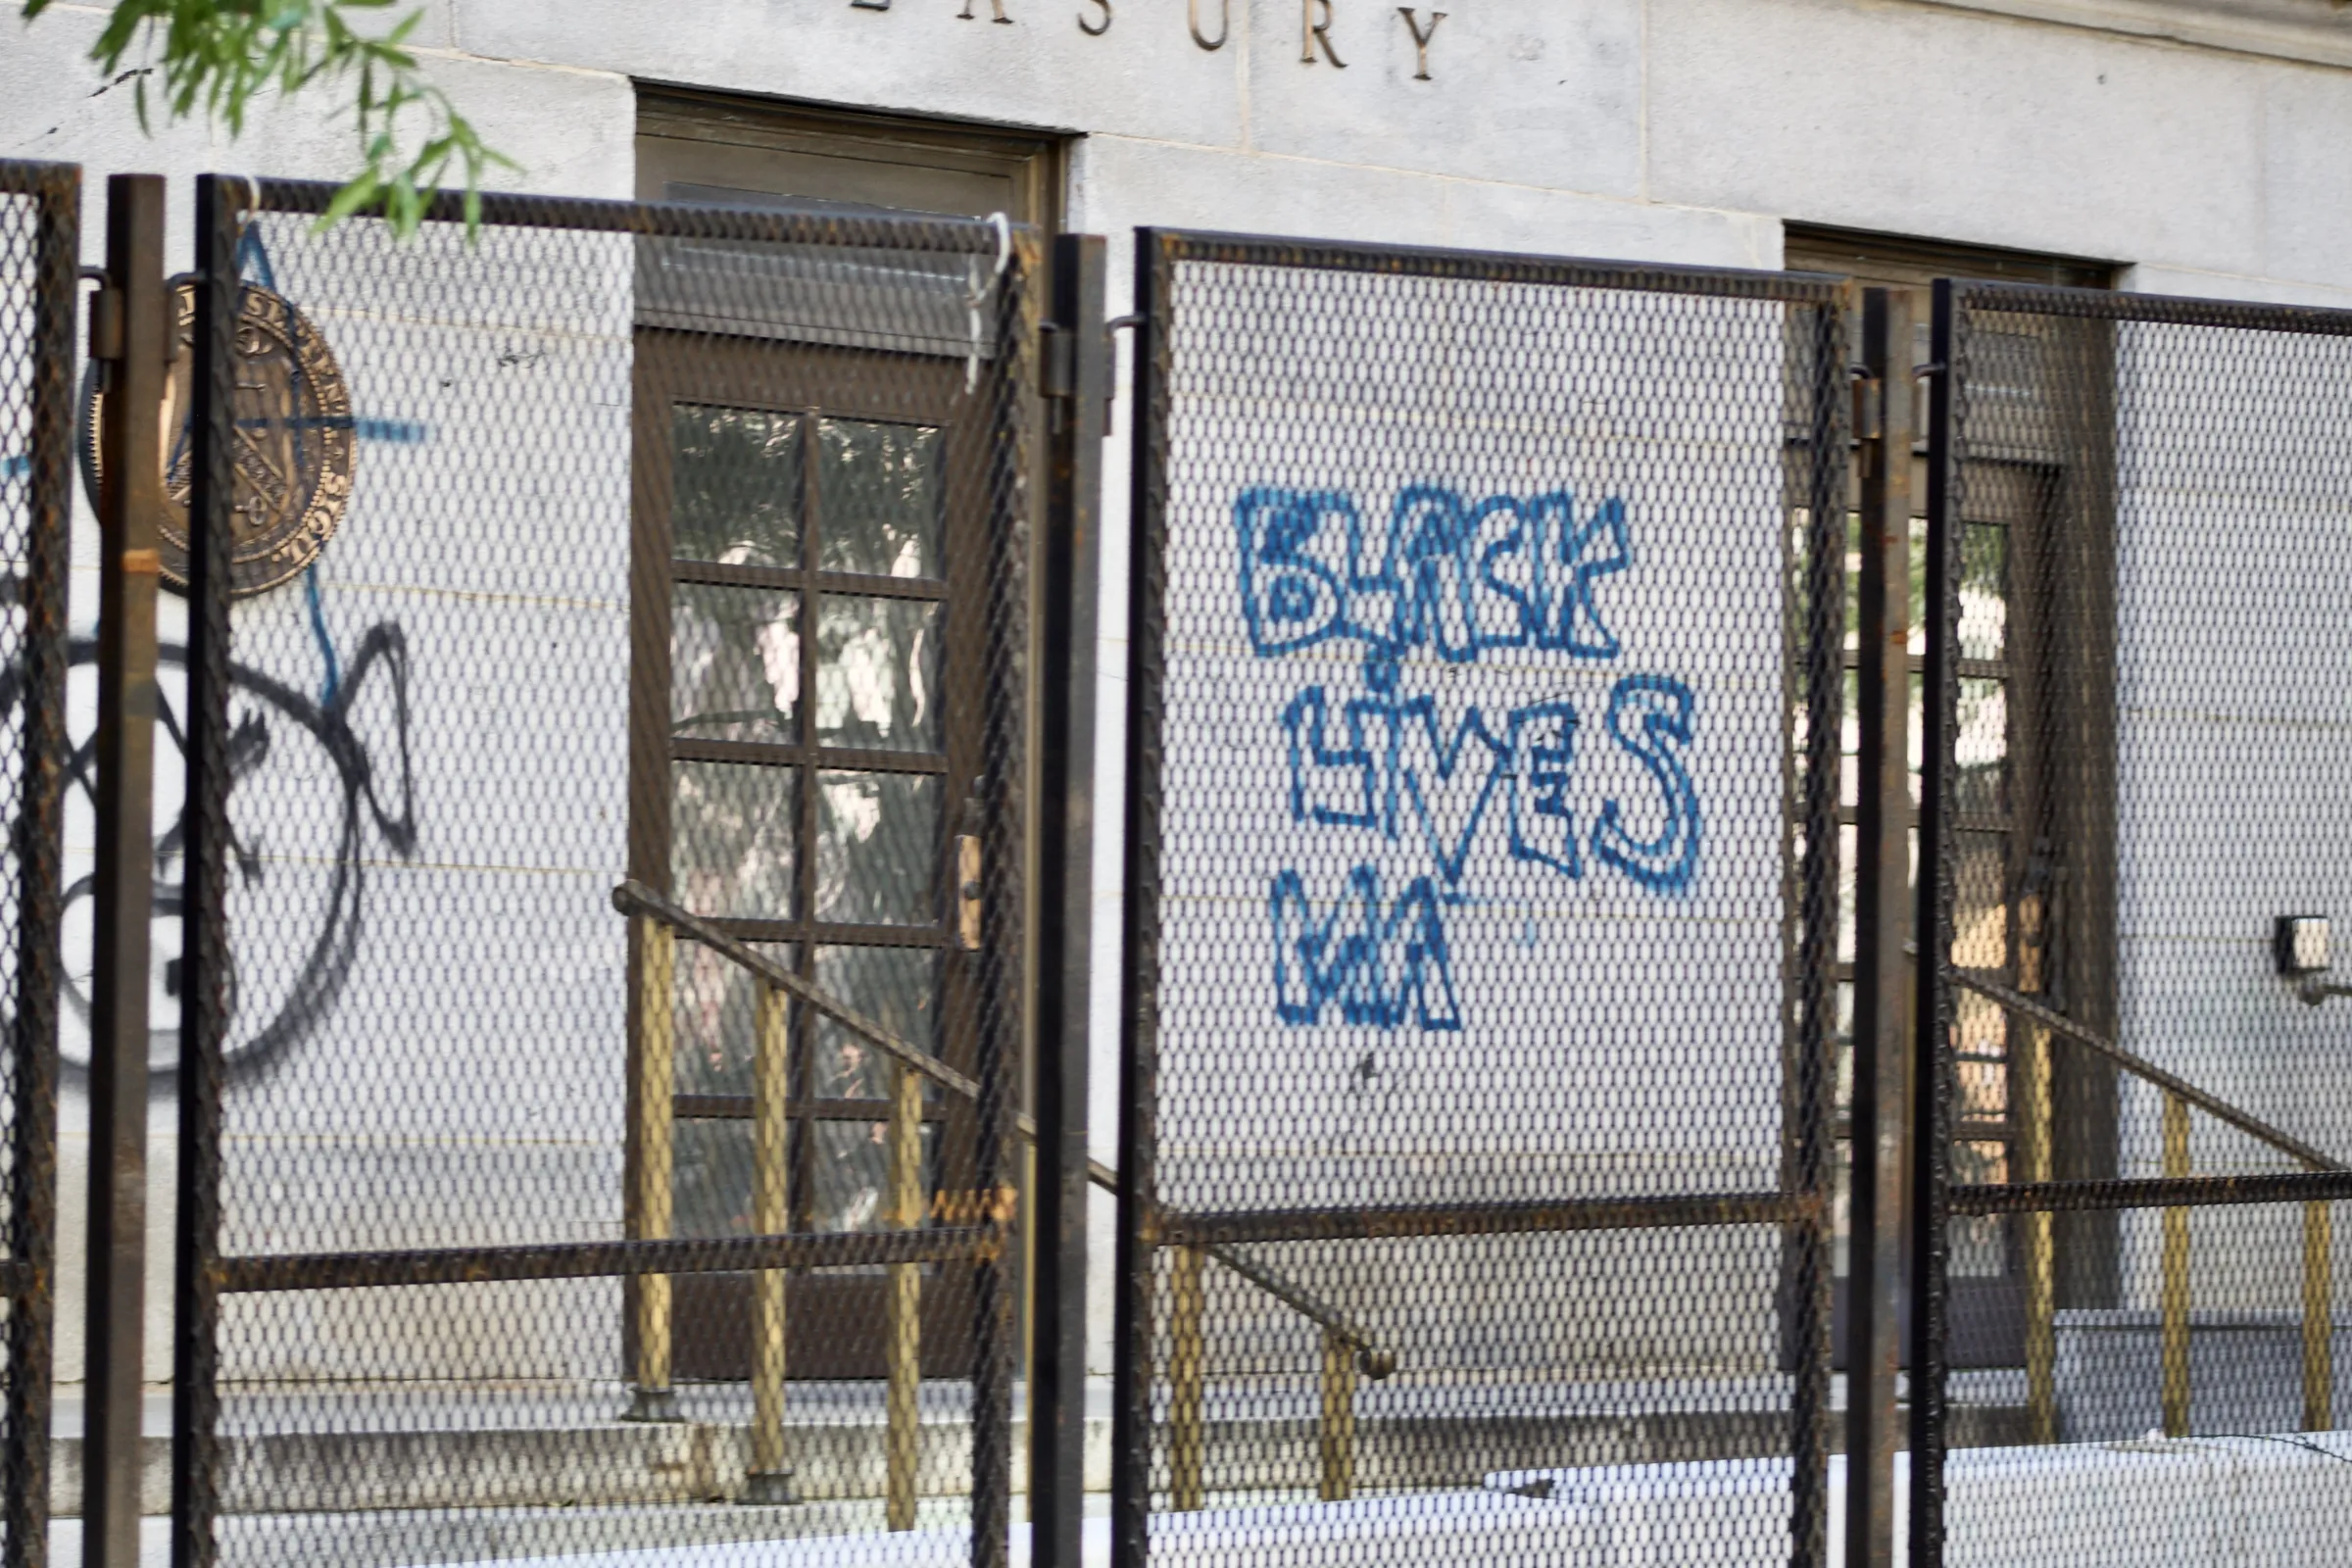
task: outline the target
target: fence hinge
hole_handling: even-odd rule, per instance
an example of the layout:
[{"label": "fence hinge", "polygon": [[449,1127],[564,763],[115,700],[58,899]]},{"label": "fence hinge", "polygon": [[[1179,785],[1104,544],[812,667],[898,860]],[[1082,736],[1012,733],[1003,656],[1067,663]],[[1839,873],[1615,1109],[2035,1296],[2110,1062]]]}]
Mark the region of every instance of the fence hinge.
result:
[{"label": "fence hinge", "polygon": [[980,837],[966,834],[956,838],[957,934],[958,945],[965,951],[978,951],[982,946],[982,850]]},{"label": "fence hinge", "polygon": [[1886,399],[1883,380],[1866,372],[1862,368],[1856,367],[1853,373],[1852,386],[1853,405],[1852,437],[1858,441],[1875,441],[1884,439]]},{"label": "fence hinge", "polygon": [[1077,335],[1054,322],[1046,322],[1041,325],[1040,394],[1047,399],[1067,400],[1074,396],[1077,380]]},{"label": "fence hinge", "polygon": [[103,363],[118,362],[123,357],[125,329],[123,296],[121,288],[110,282],[103,282],[90,298],[88,310],[88,352],[90,360]]}]

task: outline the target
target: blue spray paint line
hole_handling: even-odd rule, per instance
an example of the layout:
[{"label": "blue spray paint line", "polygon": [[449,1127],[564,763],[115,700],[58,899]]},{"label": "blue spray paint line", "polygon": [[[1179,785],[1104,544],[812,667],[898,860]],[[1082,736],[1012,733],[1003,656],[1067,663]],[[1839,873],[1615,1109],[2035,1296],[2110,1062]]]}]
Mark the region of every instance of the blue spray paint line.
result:
[{"label": "blue spray paint line", "polygon": [[[420,444],[429,437],[429,426],[420,421],[387,418],[342,416],[318,420],[287,421],[299,428],[315,425],[331,428],[349,426],[360,440],[408,445]],[[241,236],[235,257],[239,274],[273,292],[277,289],[273,265],[258,225],[248,224]]]},{"label": "blue spray paint line", "polygon": [[250,223],[245,226],[238,243],[234,264],[240,276],[249,276],[262,286],[275,292],[276,286],[271,260],[257,224]]},{"label": "blue spray paint line", "polygon": [[420,444],[429,437],[430,426],[421,421],[360,416],[352,420],[357,439],[363,440],[407,445]]},{"label": "blue spray paint line", "polygon": [[303,574],[311,629],[321,656],[324,667],[319,699],[321,708],[332,710],[335,707],[340,685],[339,661],[323,619],[322,599],[318,566],[315,562]]}]

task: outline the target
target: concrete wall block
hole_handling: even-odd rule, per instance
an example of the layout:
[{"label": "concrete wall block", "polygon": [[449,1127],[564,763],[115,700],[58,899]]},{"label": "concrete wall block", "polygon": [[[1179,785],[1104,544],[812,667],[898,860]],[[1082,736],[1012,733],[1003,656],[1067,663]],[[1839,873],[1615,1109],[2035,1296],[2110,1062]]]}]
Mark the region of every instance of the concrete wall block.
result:
[{"label": "concrete wall block", "polygon": [[[1872,6],[1845,0],[1794,0],[1762,8],[1737,0],[1661,0],[1650,9],[1648,42],[1649,194],[1658,199],[1781,214],[1793,220],[2088,256],[2260,273],[2264,193],[2251,172],[2265,165],[2260,82],[2277,70],[2226,55],[2130,43],[2117,37],[1907,4]],[[1899,114],[1888,118],[1882,88],[1900,81]]]}]

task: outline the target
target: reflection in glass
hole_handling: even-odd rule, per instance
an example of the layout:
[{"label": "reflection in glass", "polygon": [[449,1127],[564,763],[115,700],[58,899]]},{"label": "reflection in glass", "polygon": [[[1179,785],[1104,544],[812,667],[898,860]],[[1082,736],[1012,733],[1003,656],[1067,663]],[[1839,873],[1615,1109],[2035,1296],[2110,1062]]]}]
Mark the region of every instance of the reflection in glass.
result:
[{"label": "reflection in glass", "polygon": [[2000,526],[1970,523],[1964,528],[1962,576],[1959,588],[1959,646],[1961,659],[1993,661],[2005,657],[2005,648],[2008,529]]},{"label": "reflection in glass", "polygon": [[795,740],[795,711],[801,674],[797,594],[761,589],[683,583],[673,587],[671,665],[673,735],[701,739],[789,743]]},{"label": "reflection in glass", "polygon": [[[887,1122],[817,1122],[811,1130],[814,1154],[810,1193],[813,1227],[820,1231],[864,1231],[884,1228],[886,1186],[888,1174]],[[936,1123],[923,1126],[920,1189],[927,1211],[936,1164]],[[928,1222],[928,1213],[918,1216],[918,1224]]]},{"label": "reflection in glass", "polygon": [[936,776],[826,771],[818,773],[815,918],[828,921],[879,924],[925,924],[936,918],[932,890],[934,868],[939,859],[941,780]]},{"label": "reflection in glass", "polygon": [[1994,832],[1960,832],[1954,834],[1954,933],[1951,961],[1966,968],[1998,969],[2008,962],[2008,906],[2005,898],[2007,834]]},{"label": "reflection in glass", "polygon": [[679,403],[672,414],[673,554],[679,559],[778,567],[799,566],[803,479],[798,416]]},{"label": "reflection in glass", "polygon": [[[938,956],[932,950],[828,946],[817,949],[815,980],[819,988],[916,1048],[936,1054],[935,1026]],[[814,1096],[826,1099],[887,1098],[891,1085],[889,1062],[877,1051],[838,1024],[819,1017],[816,1022],[811,1072]]]},{"label": "reflection in glass", "polygon": [[927,602],[827,596],[819,600],[816,729],[820,743],[837,746],[910,751],[938,750],[941,730],[937,706],[940,605]]},{"label": "reflection in glass", "polygon": [[793,830],[797,790],[795,770],[734,763],[673,761],[672,894],[689,911],[710,916],[781,919],[791,917],[795,858]]},{"label": "reflection in glass", "polygon": [[944,501],[945,432],[935,427],[825,418],[818,421],[819,565],[822,570],[934,578],[941,576],[940,545]]},{"label": "reflection in glass", "polygon": [[[2003,1244],[2004,1217],[1995,1215],[1954,1216],[1951,1224],[1949,1272],[1960,1277],[1997,1277],[2006,1271],[2006,1250]],[[1951,1180],[1956,1184],[1981,1185],[2001,1184],[2008,1180],[2008,1163],[2005,1146],[1995,1143],[1955,1142],[1951,1147]]]},{"label": "reflection in glass", "polygon": [[1964,677],[1959,682],[1957,730],[1955,744],[1957,807],[1962,815],[1981,816],[2004,815],[2009,808],[2007,745],[2006,681]]},{"label": "reflection in glass", "polygon": [[702,1238],[751,1234],[751,1199],[753,1187],[752,1122],[737,1120],[681,1120],[673,1123],[673,1234],[683,1238]]},{"label": "reflection in glass", "polygon": [[[756,1047],[756,982],[741,968],[695,943],[679,942],[676,948],[673,1010],[676,1092],[680,1094],[748,1095],[753,1091],[752,1065]],[[793,945],[755,944],[755,950],[789,969],[795,962]]]}]

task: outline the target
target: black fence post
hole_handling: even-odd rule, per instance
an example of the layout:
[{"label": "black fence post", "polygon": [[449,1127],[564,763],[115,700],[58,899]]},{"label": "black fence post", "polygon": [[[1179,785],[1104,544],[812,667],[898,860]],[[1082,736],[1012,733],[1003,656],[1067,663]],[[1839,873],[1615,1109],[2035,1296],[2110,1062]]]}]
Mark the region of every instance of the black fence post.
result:
[{"label": "black fence post", "polygon": [[234,327],[237,306],[238,204],[227,177],[208,174],[197,181],[195,251],[197,281],[190,408],[189,605],[179,1116],[180,1157],[175,1262],[172,1558],[175,1568],[209,1568],[216,1556],[213,1522],[218,1500],[213,1455],[218,1361],[220,1064],[226,1026],[229,966],[224,902],[227,856],[229,591],[233,471]]},{"label": "black fence post", "polygon": [[1791,1562],[1798,1568],[1820,1568],[1829,1561],[1832,1313],[1836,989],[1839,845],[1836,823],[1839,794],[1842,703],[1848,358],[1846,332],[1850,287],[1813,307],[1807,391],[1809,459],[1805,475],[1804,619],[1799,631],[1805,740],[1798,809],[1802,843],[1796,959],[1794,1195],[1805,1216],[1788,1229],[1793,1253],[1791,1435]]},{"label": "black fence post", "polygon": [[1912,433],[1911,313],[1908,292],[1875,287],[1864,292],[1857,435],[1859,470],[1859,748],[1849,1257],[1846,1562],[1856,1568],[1886,1568],[1891,1563],[1902,1248],[1905,1076],[1903,993],[1907,976],[1909,791],[1907,759],[1909,539]]},{"label": "black fence post", "polygon": [[1163,508],[1168,435],[1158,356],[1165,352],[1166,288],[1173,261],[1159,231],[1139,228],[1136,232],[1133,361],[1128,690],[1122,891],[1119,1179],[1113,1398],[1112,1560],[1115,1568],[1141,1568],[1148,1559],[1152,1487],[1155,1246],[1149,1233],[1155,1199],[1160,767],[1165,583]]},{"label": "black fence post", "polygon": [[1037,1156],[1032,1214],[1036,1273],[1030,1359],[1029,1493],[1032,1562],[1039,1568],[1080,1568],[1084,1483],[1088,1203],[1088,1101],[1093,871],[1096,641],[1102,466],[1113,351],[1104,329],[1105,245],[1101,236],[1064,235],[1054,241],[1052,331],[1045,344],[1044,372],[1051,420],[1043,620],[1039,928],[1036,1088]]},{"label": "black fence post", "polygon": [[0,1270],[9,1310],[6,1334],[6,1449],[0,1456],[0,1546],[6,1568],[36,1568],[47,1563],[49,1460],[55,1285],[58,1018],[61,967],[63,801],[69,745],[65,716],[74,342],[79,247],[80,171],[73,165],[0,167],[0,188],[32,196],[34,205],[24,536],[6,544],[24,560],[14,674],[21,713],[10,835],[19,859],[15,906],[17,960],[7,1091],[12,1098],[6,1259]]},{"label": "black fence post", "polygon": [[103,366],[104,403],[100,423],[101,607],[99,627],[94,973],[92,985],[83,1519],[85,1568],[134,1568],[138,1554],[144,1300],[150,944],[153,893],[152,792],[160,563],[158,525],[164,503],[161,411],[176,332],[163,280],[165,186],[161,176],[128,174],[109,177],[106,281],[92,311],[92,358]]},{"label": "black fence post", "polygon": [[1935,283],[1931,352],[1927,528],[1922,613],[1925,625],[1922,770],[1916,906],[1917,956],[1908,1200],[1910,1323],[1908,1327],[1910,1486],[1908,1541],[1909,1568],[1938,1568],[1944,1544],[1943,1472],[1947,1416],[1944,1386],[1947,1285],[1950,1085],[1948,994],[1942,973],[1951,942],[1951,879],[1946,816],[1953,780],[1956,681],[1951,638],[1956,611],[1958,531],[1950,516],[1954,387],[1953,284],[1942,278]]}]

